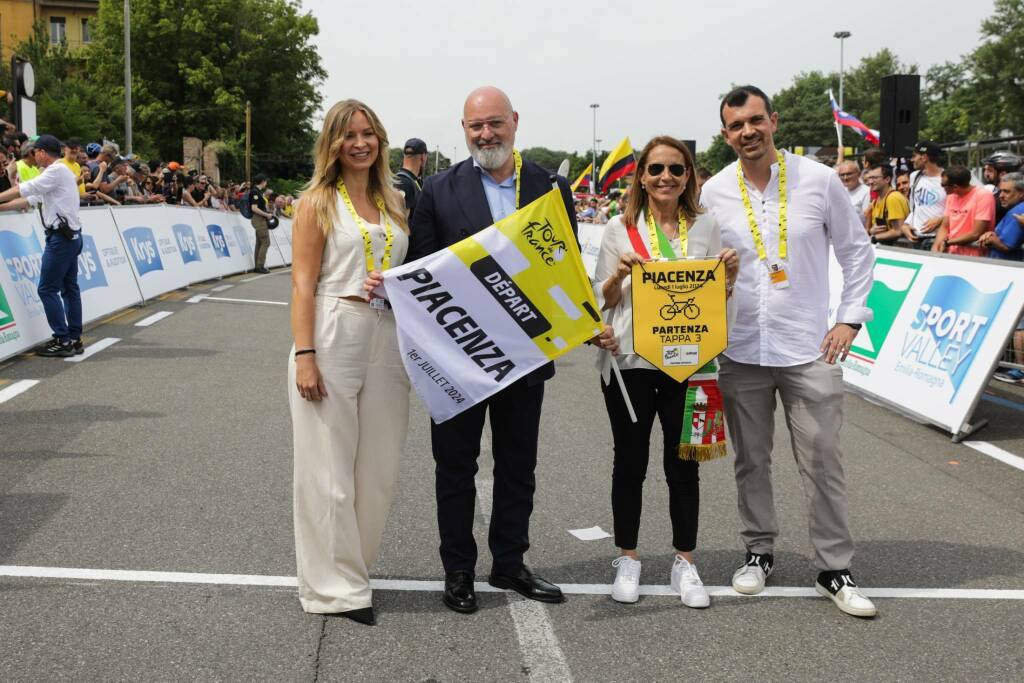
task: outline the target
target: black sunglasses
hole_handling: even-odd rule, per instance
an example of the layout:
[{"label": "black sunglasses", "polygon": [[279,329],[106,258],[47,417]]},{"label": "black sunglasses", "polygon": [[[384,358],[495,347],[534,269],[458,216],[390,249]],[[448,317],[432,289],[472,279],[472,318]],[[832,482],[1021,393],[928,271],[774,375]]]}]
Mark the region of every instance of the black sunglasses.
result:
[{"label": "black sunglasses", "polygon": [[[666,168],[666,165],[662,163],[651,163],[647,165],[647,174],[653,176],[660,176]],[[667,167],[670,173],[675,177],[682,177],[685,173],[687,169],[685,165],[681,164],[669,164]]]}]

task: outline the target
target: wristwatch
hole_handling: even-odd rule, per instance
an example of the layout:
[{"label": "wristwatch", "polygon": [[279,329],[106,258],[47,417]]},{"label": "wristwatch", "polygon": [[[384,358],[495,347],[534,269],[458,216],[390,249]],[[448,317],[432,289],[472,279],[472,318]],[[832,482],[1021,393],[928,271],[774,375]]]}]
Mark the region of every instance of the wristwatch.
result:
[{"label": "wristwatch", "polygon": [[855,330],[859,330],[863,327],[861,323],[841,323]]}]

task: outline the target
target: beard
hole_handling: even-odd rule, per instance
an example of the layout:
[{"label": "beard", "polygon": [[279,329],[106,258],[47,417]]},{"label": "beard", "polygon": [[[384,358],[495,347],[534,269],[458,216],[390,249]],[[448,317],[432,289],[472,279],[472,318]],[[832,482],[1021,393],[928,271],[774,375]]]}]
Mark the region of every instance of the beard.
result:
[{"label": "beard", "polygon": [[489,171],[500,168],[508,159],[512,152],[512,146],[505,143],[497,143],[496,147],[486,148],[481,148],[472,142],[468,145],[470,154],[479,166]]}]

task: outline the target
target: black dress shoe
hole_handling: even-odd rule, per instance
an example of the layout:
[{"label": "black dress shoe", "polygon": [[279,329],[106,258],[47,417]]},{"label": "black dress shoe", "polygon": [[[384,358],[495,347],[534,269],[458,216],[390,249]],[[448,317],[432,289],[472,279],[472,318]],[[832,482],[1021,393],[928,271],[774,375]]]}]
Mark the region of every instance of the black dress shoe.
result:
[{"label": "black dress shoe", "polygon": [[346,618],[358,623],[366,625],[375,625],[375,620],[374,611],[372,607],[358,609],[345,611],[338,613],[338,616]]},{"label": "black dress shoe", "polygon": [[491,573],[488,582],[492,586],[503,589],[511,589],[529,599],[550,603],[561,603],[565,601],[565,597],[559,587],[533,574],[524,564],[518,571],[510,574]]},{"label": "black dress shoe", "polygon": [[478,603],[474,588],[474,575],[468,571],[461,570],[447,573],[446,572],[443,599],[445,605],[456,612],[465,613],[475,612],[478,608]]}]

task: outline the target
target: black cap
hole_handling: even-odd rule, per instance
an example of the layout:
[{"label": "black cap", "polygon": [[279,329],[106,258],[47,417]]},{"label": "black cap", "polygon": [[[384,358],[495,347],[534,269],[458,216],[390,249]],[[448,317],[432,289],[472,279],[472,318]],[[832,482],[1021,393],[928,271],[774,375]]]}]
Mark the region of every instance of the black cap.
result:
[{"label": "black cap", "polygon": [[53,156],[60,156],[62,144],[55,136],[44,134],[39,136],[33,143],[33,148],[45,151]]},{"label": "black cap", "polygon": [[915,152],[927,155],[933,160],[938,158],[941,154],[941,149],[935,142],[924,140],[914,144],[913,151]]},{"label": "black cap", "polygon": [[407,155],[424,154],[428,152],[427,146],[425,142],[418,138],[411,138],[405,142],[404,149],[404,154]]},{"label": "black cap", "polygon": [[256,185],[268,180],[267,175],[260,173],[253,177],[253,184]]}]

